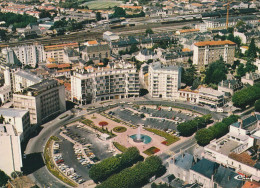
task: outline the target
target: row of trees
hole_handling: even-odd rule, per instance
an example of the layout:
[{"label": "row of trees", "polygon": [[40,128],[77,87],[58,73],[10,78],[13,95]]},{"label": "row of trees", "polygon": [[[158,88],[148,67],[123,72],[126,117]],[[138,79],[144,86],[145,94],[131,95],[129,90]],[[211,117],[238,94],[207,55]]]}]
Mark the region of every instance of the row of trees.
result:
[{"label": "row of trees", "polygon": [[145,17],[145,14],[142,10],[140,13],[136,14],[130,14],[132,15],[126,14],[126,12],[123,8],[119,7],[115,7],[114,9],[114,13],[112,14],[111,18],[118,18],[122,17],[129,18],[144,17]]},{"label": "row of trees", "polygon": [[212,116],[210,114],[200,117],[196,117],[195,119],[182,123],[177,126],[177,130],[179,131],[181,136],[185,136],[186,137],[190,136],[198,130],[203,128],[207,126],[208,124],[212,123],[212,119],[211,121]]},{"label": "row of trees", "polygon": [[131,167],[131,166],[139,161],[143,160],[143,158],[140,154],[138,149],[134,147],[131,147],[127,149],[127,151],[123,153],[106,159],[92,166],[89,172],[89,175],[91,179],[96,182],[101,182],[105,180],[112,175],[117,173],[126,168]]},{"label": "row of trees", "polygon": [[0,171],[0,187],[4,187],[7,183],[10,178],[10,177],[7,176],[6,173],[1,170]]},{"label": "row of trees", "polygon": [[123,188],[125,187],[138,188],[148,183],[149,179],[155,176],[157,177],[165,173],[165,168],[162,164],[162,163],[161,159],[157,156],[153,156],[146,158],[144,162],[140,162],[138,163],[133,167],[132,168],[128,168],[113,176],[112,176],[105,181],[101,184],[95,187],[98,188]]},{"label": "row of trees", "polygon": [[5,22],[4,26],[9,27],[7,26],[13,25],[14,29],[17,28],[25,28],[28,24],[37,22],[37,18],[26,14],[20,15],[21,14],[7,13],[1,13],[0,11],[0,21],[5,21]]},{"label": "row of trees", "polygon": [[237,121],[239,117],[235,115],[232,115],[228,117],[223,119],[222,122],[218,122],[216,123],[212,126],[208,128],[204,128],[199,130],[196,134],[195,137],[197,141],[197,142],[200,146],[204,146],[210,143],[210,141],[216,138],[219,138],[223,136],[228,133],[229,129],[229,126]]},{"label": "row of trees", "polygon": [[235,92],[232,98],[233,105],[236,107],[240,108],[245,109],[247,105],[254,105],[255,101],[259,99],[260,99],[260,84],[255,84],[254,86],[250,86],[239,91]]}]

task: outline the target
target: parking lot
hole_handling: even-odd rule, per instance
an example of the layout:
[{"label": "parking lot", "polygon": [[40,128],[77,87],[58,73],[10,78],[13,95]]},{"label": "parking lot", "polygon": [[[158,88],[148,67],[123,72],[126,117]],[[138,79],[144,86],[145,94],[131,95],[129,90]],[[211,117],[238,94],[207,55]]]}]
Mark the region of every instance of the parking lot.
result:
[{"label": "parking lot", "polygon": [[95,133],[91,131],[81,127],[79,125],[75,125],[67,128],[64,134],[74,141],[78,142],[78,144],[75,144],[68,140],[60,136],[62,140],[59,145],[59,148],[53,151],[55,157],[54,159],[62,172],[67,173],[68,170],[67,176],[72,179],[78,183],[83,183],[86,181],[90,180],[89,175],[89,170],[93,164],[105,158],[110,157],[114,154],[108,151],[108,145],[103,143],[97,138]]},{"label": "parking lot", "polygon": [[176,131],[177,129],[177,125],[180,123],[191,120],[192,119],[197,116],[191,113],[182,113],[180,109],[180,111],[174,111],[171,109],[155,109],[156,107],[155,105],[152,109],[152,107],[146,108],[148,107],[142,107],[139,109],[133,108],[135,107],[120,108],[116,108],[116,109],[112,111],[112,114],[118,117],[123,120],[131,123],[136,125],[140,124],[154,128],[164,130],[170,129]]}]

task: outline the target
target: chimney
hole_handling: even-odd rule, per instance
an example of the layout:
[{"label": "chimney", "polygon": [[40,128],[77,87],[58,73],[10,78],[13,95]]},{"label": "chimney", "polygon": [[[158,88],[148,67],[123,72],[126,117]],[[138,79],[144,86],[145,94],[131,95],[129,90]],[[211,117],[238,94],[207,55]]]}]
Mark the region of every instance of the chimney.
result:
[{"label": "chimney", "polygon": [[240,128],[242,128],[243,122],[243,120],[242,119],[238,119],[238,121],[240,124]]},{"label": "chimney", "polygon": [[255,112],[251,112],[251,116],[255,116]]}]

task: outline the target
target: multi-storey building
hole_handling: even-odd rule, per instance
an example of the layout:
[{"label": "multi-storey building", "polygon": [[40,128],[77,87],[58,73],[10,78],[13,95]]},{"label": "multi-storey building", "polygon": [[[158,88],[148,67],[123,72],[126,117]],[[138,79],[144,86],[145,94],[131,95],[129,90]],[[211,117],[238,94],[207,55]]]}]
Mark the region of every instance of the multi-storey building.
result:
[{"label": "multi-storey building", "polygon": [[13,90],[14,92],[18,92],[22,90],[23,89],[40,82],[42,81],[42,79],[32,73],[22,70],[20,70],[13,73]]},{"label": "multi-storey building", "polygon": [[67,44],[61,44],[57,45],[45,46],[44,48],[46,59],[49,58],[53,58],[56,62],[61,63],[68,63],[64,61],[67,61],[67,56],[65,50],[67,48],[71,48],[77,50],[78,50],[78,43],[69,43]]},{"label": "multi-storey building", "polygon": [[9,108],[0,108],[0,117],[1,115],[4,119],[4,123],[6,124],[13,125],[16,130],[17,133],[20,138],[20,141],[22,141],[26,138],[28,138],[30,131],[30,118],[28,110],[24,110]]},{"label": "multi-storey building", "polygon": [[10,176],[12,172],[16,171],[20,172],[23,165],[22,162],[21,145],[19,136],[16,130],[13,125],[5,124],[7,125],[0,124],[0,169],[3,170],[6,174]]},{"label": "multi-storey building", "polygon": [[199,67],[202,67],[207,65],[220,59],[220,57],[222,57],[225,63],[232,64],[234,60],[235,50],[235,46],[237,45],[233,42],[228,40],[225,41],[206,41],[194,43],[193,62],[193,64]]},{"label": "multi-storey building", "polygon": [[42,123],[46,121],[50,118],[55,116],[65,111],[66,110],[65,101],[65,89],[64,85],[60,85],[56,80],[50,80],[46,79],[39,83],[32,85],[25,89],[20,92],[15,93],[13,96],[14,108],[20,109],[24,109],[29,110],[30,114],[30,116],[31,124],[36,125],[42,124]]},{"label": "multi-storey building", "polygon": [[9,47],[4,49],[6,54],[7,54],[6,63],[14,64],[17,59],[23,66],[29,65],[27,66],[35,67],[40,63],[46,60],[45,59],[44,49],[42,45],[21,45],[23,46]]},{"label": "multi-storey building", "polygon": [[101,101],[105,100],[125,98],[134,97],[139,97],[139,90],[140,86],[138,73],[134,67],[125,67],[122,69],[92,69],[88,69],[88,71],[81,70],[83,71],[74,72],[74,74],[71,78],[71,97],[74,102],[81,104],[87,104],[93,102]]},{"label": "multi-storey building", "polygon": [[206,88],[202,87],[199,90],[199,102],[200,104],[209,106],[213,108],[222,107],[224,104],[224,93],[210,88]]},{"label": "multi-storey building", "polygon": [[149,65],[149,82],[148,80],[149,86],[149,92],[151,96],[157,98],[176,99],[178,96],[178,89],[180,88],[181,84],[181,68],[176,66],[170,66],[172,65],[167,66],[163,66],[160,62],[156,62]]}]

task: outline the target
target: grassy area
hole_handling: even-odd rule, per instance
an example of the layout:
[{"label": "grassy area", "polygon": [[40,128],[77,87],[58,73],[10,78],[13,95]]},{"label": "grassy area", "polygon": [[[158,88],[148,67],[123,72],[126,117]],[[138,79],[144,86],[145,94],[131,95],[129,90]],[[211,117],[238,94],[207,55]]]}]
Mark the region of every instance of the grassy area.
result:
[{"label": "grassy area", "polygon": [[95,10],[104,9],[114,8],[113,7],[115,6],[119,6],[123,3],[119,1],[90,1],[92,2],[87,2],[83,4],[86,5],[90,8],[89,9]]},{"label": "grassy area", "polygon": [[60,172],[56,167],[56,166],[53,162],[52,158],[51,157],[51,146],[54,141],[59,141],[59,138],[54,136],[50,137],[45,146],[44,153],[44,155],[45,163],[49,171],[56,177],[65,183],[73,187],[77,187],[77,184],[76,184],[69,179],[61,173]]},{"label": "grassy area", "polygon": [[127,128],[122,126],[118,126],[118,127],[113,128],[113,131],[117,133],[122,133],[126,131],[127,129]]},{"label": "grassy area", "polygon": [[124,152],[128,149],[126,147],[122,145],[117,142],[113,142],[113,144],[119,151]]},{"label": "grassy area", "polygon": [[113,131],[108,131],[107,127],[106,129],[95,126],[94,122],[88,119],[85,119],[81,121],[82,123],[94,129],[100,131],[98,132],[104,133],[110,135],[110,138],[112,138],[116,136],[117,135],[112,132]]},{"label": "grassy area", "polygon": [[145,128],[145,130],[146,130],[160,136],[165,138],[166,140],[162,143],[168,146],[180,140],[179,138],[173,135],[172,135],[160,130],[151,128]]},{"label": "grassy area", "polygon": [[153,146],[149,148],[142,153],[144,153],[149,156],[150,156],[160,151],[160,149],[156,147]]}]

